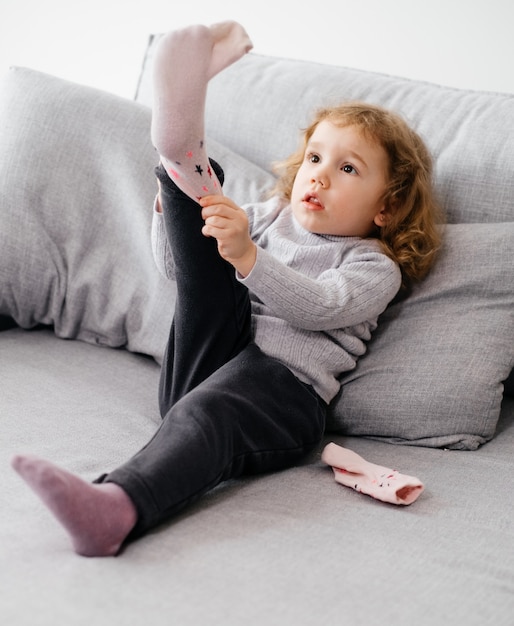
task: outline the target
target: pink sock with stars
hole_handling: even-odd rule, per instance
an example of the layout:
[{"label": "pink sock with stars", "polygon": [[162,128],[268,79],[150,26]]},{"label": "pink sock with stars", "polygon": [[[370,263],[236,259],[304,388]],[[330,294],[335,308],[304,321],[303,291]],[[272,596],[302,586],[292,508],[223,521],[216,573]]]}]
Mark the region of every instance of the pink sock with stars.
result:
[{"label": "pink sock with stars", "polygon": [[333,468],[335,481],[381,501],[402,505],[408,505],[414,502],[422,492],[424,487],[420,480],[414,477],[401,474],[397,471],[368,462],[356,453],[334,443],[329,443],[322,452],[322,461]]},{"label": "pink sock with stars", "polygon": [[153,104],[151,133],[152,141],[168,174],[181,190],[196,201],[207,194],[221,194],[221,186],[210,165],[205,147],[204,112],[208,81],[216,74],[239,59],[252,48],[252,44],[244,28],[236,22],[223,22],[209,27],[200,25],[188,27],[182,30],[169,32],[160,39],[156,48],[153,70]]}]

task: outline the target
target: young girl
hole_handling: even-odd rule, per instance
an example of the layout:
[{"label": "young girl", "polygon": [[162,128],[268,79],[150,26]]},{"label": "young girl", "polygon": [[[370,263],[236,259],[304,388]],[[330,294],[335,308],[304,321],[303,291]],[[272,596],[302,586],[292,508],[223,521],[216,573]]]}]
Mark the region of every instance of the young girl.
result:
[{"label": "young girl", "polygon": [[[176,310],[163,365],[159,393],[163,423],[148,444],[125,464],[91,484],[43,460],[25,454],[13,458],[13,466],[32,487],[67,530],[77,553],[90,556],[116,555],[125,542],[146,532],[226,479],[248,474],[291,467],[321,443],[327,406],[339,390],[342,373],[356,367],[380,315],[402,287],[426,275],[438,246],[437,211],[430,184],[431,160],[420,138],[396,116],[372,105],[356,104],[321,110],[306,131],[301,149],[283,164],[275,198],[242,209],[222,194],[223,171],[206,157],[203,112],[208,79],[252,48],[244,29],[235,23],[193,27],[163,36],[155,58],[155,98],[152,121],[152,139],[162,160],[156,171],[159,183],[152,233],[155,257],[160,270],[177,281]],[[373,482],[370,472],[384,470],[333,444],[324,457],[330,465],[356,473],[362,470],[362,491]],[[396,476],[395,492],[411,502],[421,487]]]}]

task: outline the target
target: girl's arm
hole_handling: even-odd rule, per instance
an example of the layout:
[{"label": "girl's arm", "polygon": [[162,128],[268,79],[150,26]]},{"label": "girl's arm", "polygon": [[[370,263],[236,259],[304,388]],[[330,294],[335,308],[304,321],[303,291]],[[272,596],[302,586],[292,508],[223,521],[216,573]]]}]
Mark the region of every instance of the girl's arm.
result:
[{"label": "girl's arm", "polygon": [[285,265],[261,248],[257,248],[256,261],[252,270],[242,281],[275,315],[300,328],[307,330],[325,331],[354,326],[379,316],[397,293],[401,284],[401,274],[397,264],[364,240],[348,253],[343,264],[338,267],[321,272],[317,277],[311,278]]},{"label": "girl's arm", "polygon": [[[365,240],[355,246],[345,257],[345,262],[338,267],[324,271],[312,278],[287,266],[255,244],[250,237],[247,213],[225,197],[210,196],[201,200],[206,225],[203,232],[207,236],[216,236],[220,253],[238,270],[239,278],[275,315],[300,328],[322,331],[354,326],[376,317],[383,312],[400,288],[402,276],[397,265],[369,241]],[[173,260],[169,248],[162,216],[154,211],[152,235],[154,257],[161,274],[170,279],[174,278]]]},{"label": "girl's arm", "polygon": [[246,212],[225,196],[206,196],[200,200],[205,221],[203,233],[216,238],[220,255],[233,265],[238,273],[238,278],[277,316],[300,328],[311,330],[327,331],[356,325],[377,317],[398,292],[401,284],[401,274],[397,265],[378,249],[377,245],[368,240],[358,241],[345,257],[345,261],[338,267],[322,271],[309,267],[309,276],[286,265],[255,244],[251,239]]}]

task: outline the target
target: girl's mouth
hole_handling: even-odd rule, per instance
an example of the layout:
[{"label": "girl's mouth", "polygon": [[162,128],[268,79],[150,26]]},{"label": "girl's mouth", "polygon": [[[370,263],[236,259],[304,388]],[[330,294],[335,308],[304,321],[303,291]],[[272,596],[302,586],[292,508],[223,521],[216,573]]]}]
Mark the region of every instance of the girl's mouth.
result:
[{"label": "girl's mouth", "polygon": [[323,210],[324,208],[321,202],[318,197],[315,193],[306,193],[304,196],[302,201],[308,210],[316,211]]}]

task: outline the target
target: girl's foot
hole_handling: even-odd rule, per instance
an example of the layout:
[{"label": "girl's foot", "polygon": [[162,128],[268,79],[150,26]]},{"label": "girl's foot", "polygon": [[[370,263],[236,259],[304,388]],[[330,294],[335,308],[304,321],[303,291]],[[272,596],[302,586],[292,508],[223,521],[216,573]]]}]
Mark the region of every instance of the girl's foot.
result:
[{"label": "girl's foot", "polygon": [[216,74],[236,61],[252,48],[252,44],[244,28],[236,22],[223,22],[210,27],[199,25],[167,33],[158,41],[153,66],[153,104],[151,134],[153,143],[168,174],[182,191],[196,200],[208,194],[221,194],[221,186],[210,166],[205,146],[204,111],[208,80]]},{"label": "girl's foot", "polygon": [[17,455],[12,459],[12,466],[28,484],[67,531],[71,539],[75,551],[82,556],[113,556],[118,553],[124,541],[137,521],[137,513],[134,505],[124,490],[114,483],[91,484],[51,463],[33,456]]}]

